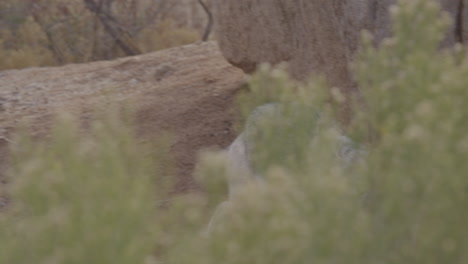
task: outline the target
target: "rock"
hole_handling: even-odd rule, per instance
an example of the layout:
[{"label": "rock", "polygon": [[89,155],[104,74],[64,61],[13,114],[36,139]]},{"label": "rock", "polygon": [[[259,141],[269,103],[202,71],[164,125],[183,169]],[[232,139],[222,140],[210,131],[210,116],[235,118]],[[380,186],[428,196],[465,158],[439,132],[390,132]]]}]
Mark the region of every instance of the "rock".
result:
[{"label": "rock", "polygon": [[247,183],[252,180],[259,182],[262,182],[262,177],[252,169],[251,158],[254,147],[254,142],[252,142],[251,137],[252,130],[258,128],[257,124],[266,118],[274,114],[279,110],[279,104],[273,103],[263,105],[256,108],[249,117],[246,122],[245,129],[226,150],[227,154],[227,178],[230,196]]},{"label": "rock", "polygon": [[[249,73],[253,72],[259,63],[268,63],[275,64],[285,61],[289,63],[291,73],[295,78],[303,80],[309,77],[311,73],[322,73],[326,75],[331,85],[339,87],[348,92],[354,90],[353,80],[348,67],[359,44],[360,33],[364,28],[374,34],[377,43],[391,35],[391,21],[388,9],[398,0],[284,0],[271,1],[263,0],[221,0],[215,2],[216,8],[217,35],[220,47],[224,55],[229,62]],[[444,42],[444,46],[453,45],[456,41],[467,43],[468,39],[468,5],[463,4],[464,0],[438,0],[444,10],[451,14],[455,22],[450,29]]]},{"label": "rock", "polygon": [[[253,169],[251,157],[255,148],[255,143],[250,135],[254,129],[260,129],[257,124],[281,111],[281,104],[275,103],[270,103],[256,108],[248,118],[244,130],[226,150],[227,164],[227,177],[230,197],[234,194],[249,182],[254,182],[261,183],[263,179],[262,175],[257,172]],[[361,161],[367,155],[367,151],[359,146],[345,135],[340,134],[336,136],[337,145],[336,154],[337,160],[343,168],[348,169],[352,167],[354,163]],[[315,135],[310,136],[311,143]]]},{"label": "rock", "polygon": [[253,177],[254,174],[250,162],[249,155],[243,133],[242,132],[226,150],[227,164],[227,179],[229,190],[229,197],[245,184],[249,182]]},{"label": "rock", "polygon": [[[141,55],[113,60],[62,66],[0,71],[0,198],[2,193],[4,175],[8,169],[9,145],[18,127],[27,122],[31,127],[31,134],[36,138],[47,138],[56,113],[69,112],[80,117],[86,127],[89,122],[98,118],[101,110],[126,108],[134,113],[134,123],[140,140],[144,142],[152,142],[170,133],[172,139],[170,152],[167,156],[174,160],[174,169],[168,169],[168,176],[176,179],[176,188],[178,192],[197,190],[198,186],[192,176],[198,150],[210,147],[227,147],[235,137],[232,125],[237,118],[234,110],[236,93],[244,88],[245,78],[243,72],[227,63],[214,42],[204,42]],[[213,93],[219,95],[214,98]]]},{"label": "rock", "polygon": [[340,87],[351,83],[351,78],[347,65],[349,57],[357,46],[358,35],[366,20],[364,15],[359,14],[359,9],[365,8],[366,4],[363,0],[344,1],[340,0],[317,1],[291,0],[268,1],[260,0],[224,0],[217,2],[217,9],[218,39],[221,50],[229,62],[249,73],[254,71],[259,63],[266,62],[274,64],[285,61],[289,63],[291,68],[291,74],[298,79],[305,79],[313,72],[320,72],[334,77],[329,79],[335,85]]},{"label": "rock", "polygon": [[[258,184],[257,186],[263,186],[264,179],[262,175],[257,172],[253,169],[251,157],[255,147],[254,139],[250,136],[254,130],[262,128],[257,125],[267,119],[277,115],[282,111],[282,105],[278,103],[269,103],[256,108],[248,118],[244,130],[225,151],[226,161],[226,169],[229,192],[229,199],[219,204],[209,222],[203,233],[208,236],[212,232],[215,225],[220,222],[226,212],[230,210],[233,198],[250,184]],[[336,152],[337,161],[347,170],[354,164],[364,159],[367,155],[367,151],[359,147],[350,139],[343,135],[337,135],[336,139],[338,143],[338,148]],[[310,135],[311,143],[315,135]],[[320,114],[316,116],[320,119]]]}]

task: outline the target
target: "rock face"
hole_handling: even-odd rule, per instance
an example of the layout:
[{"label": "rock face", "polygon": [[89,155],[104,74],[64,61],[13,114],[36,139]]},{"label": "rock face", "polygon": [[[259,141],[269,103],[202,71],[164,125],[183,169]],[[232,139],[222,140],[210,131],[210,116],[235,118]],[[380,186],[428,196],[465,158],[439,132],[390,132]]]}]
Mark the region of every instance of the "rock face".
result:
[{"label": "rock face", "polygon": [[3,203],[4,175],[8,168],[8,150],[17,127],[26,122],[32,127],[31,135],[40,138],[48,136],[56,113],[69,112],[78,115],[85,124],[97,118],[100,110],[123,106],[135,113],[134,121],[140,141],[151,142],[170,132],[172,140],[169,156],[174,160],[174,171],[170,170],[168,174],[177,178],[176,191],[187,191],[196,189],[197,185],[192,176],[198,150],[214,146],[225,147],[233,141],[237,134],[233,127],[237,117],[234,107],[236,94],[244,85],[245,81],[243,72],[227,63],[214,42],[204,42],[116,60],[62,66],[0,71],[0,212]]},{"label": "rock face", "polygon": [[366,8],[365,0],[353,0],[349,1],[333,0],[312,1],[308,0],[281,0],[277,1],[253,0],[226,0],[217,2],[217,8],[218,38],[220,47],[228,61],[247,72],[251,72],[255,70],[257,64],[262,62],[277,63],[285,61],[290,64],[292,75],[299,79],[307,78],[311,72],[323,72],[334,77],[329,79],[335,85],[339,86],[350,83],[351,79],[346,64],[353,51],[357,46],[358,33],[365,23],[365,16],[358,11]]},{"label": "rock face", "polygon": [[[341,88],[347,93],[352,92],[354,88],[353,81],[348,66],[358,45],[361,30],[366,29],[373,33],[377,42],[390,35],[391,29],[390,16],[387,9],[398,1],[396,0],[249,0],[216,0],[217,26],[219,44],[224,55],[229,62],[249,73],[254,71],[258,63],[266,62],[274,64],[284,61],[289,62],[291,74],[298,79],[305,79],[312,73],[324,73],[330,84]],[[438,0],[444,10],[451,14],[455,23],[451,27],[443,46],[450,45],[458,41],[466,43],[468,39],[468,3],[464,4],[468,0]]]}]

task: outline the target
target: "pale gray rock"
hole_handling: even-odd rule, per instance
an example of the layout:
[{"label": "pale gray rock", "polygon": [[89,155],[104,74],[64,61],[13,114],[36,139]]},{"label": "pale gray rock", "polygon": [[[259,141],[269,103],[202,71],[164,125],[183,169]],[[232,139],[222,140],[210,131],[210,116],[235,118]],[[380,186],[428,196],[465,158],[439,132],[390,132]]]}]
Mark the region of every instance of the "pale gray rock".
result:
[{"label": "pale gray rock", "polygon": [[[256,108],[248,118],[244,130],[225,151],[227,162],[227,178],[229,190],[229,199],[218,205],[208,225],[204,231],[204,235],[209,235],[216,223],[229,208],[231,202],[230,200],[249,184],[257,184],[262,187],[264,181],[263,176],[253,169],[251,157],[255,147],[255,142],[252,141],[252,137],[248,136],[253,130],[262,129],[257,125],[266,119],[278,114],[282,111],[282,106],[278,103],[270,103]],[[364,159],[367,154],[365,150],[356,145],[351,139],[343,135],[337,135],[338,147],[336,151],[337,160],[345,169],[349,168],[355,163]],[[314,135],[311,135],[311,143],[314,139]]]},{"label": "pale gray rock", "polygon": [[280,110],[280,105],[275,103],[271,103],[257,107],[248,118],[246,122],[245,129],[226,150],[227,154],[227,177],[230,196],[234,194],[247,183],[251,181],[260,182],[262,181],[262,177],[252,169],[252,164],[251,157],[256,143],[252,142],[250,134],[252,134],[253,130],[258,129],[257,124],[270,117]]},{"label": "pale gray rock", "polygon": [[[244,130],[225,151],[226,157],[226,173],[229,190],[229,199],[218,205],[208,225],[204,231],[204,235],[209,235],[216,223],[229,208],[231,202],[230,200],[249,184],[254,184],[263,185],[264,177],[253,169],[251,156],[255,148],[255,143],[250,135],[254,130],[261,129],[258,124],[267,119],[279,114],[282,110],[282,105],[278,103],[270,103],[258,107],[254,110],[247,120]],[[366,150],[359,147],[350,139],[344,135],[337,135],[336,139],[338,147],[336,151],[337,162],[341,164],[345,170],[357,162],[364,160],[367,154]],[[315,135],[311,135],[311,142],[313,141]],[[316,116],[320,119],[320,114]]]},{"label": "pale gray rock", "polygon": [[229,195],[231,196],[240,188],[249,182],[254,176],[249,157],[249,153],[247,150],[247,146],[244,138],[245,138],[242,132],[235,140],[227,149],[227,173],[227,178],[229,190]]},{"label": "pale gray rock", "polygon": [[[252,138],[248,136],[254,130],[260,129],[257,124],[264,120],[280,113],[282,105],[275,102],[257,107],[247,119],[245,129],[226,150],[227,164],[227,177],[230,196],[234,194],[246,184],[250,182],[262,183],[263,177],[253,169],[251,156],[255,148],[255,143]],[[350,167],[357,162],[364,159],[368,152],[359,146],[349,138],[341,133],[336,136],[337,147],[336,152],[337,161],[346,169]],[[311,142],[315,139],[313,133],[310,137]]]}]

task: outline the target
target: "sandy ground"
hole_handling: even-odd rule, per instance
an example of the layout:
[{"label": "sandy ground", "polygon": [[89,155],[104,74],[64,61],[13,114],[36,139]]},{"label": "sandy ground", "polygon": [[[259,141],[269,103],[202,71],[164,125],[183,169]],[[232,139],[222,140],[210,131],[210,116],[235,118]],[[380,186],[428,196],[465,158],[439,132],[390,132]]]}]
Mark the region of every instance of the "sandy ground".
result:
[{"label": "sandy ground", "polygon": [[148,54],[114,60],[56,67],[0,71],[0,175],[4,173],[8,163],[8,146],[12,134],[16,127],[26,121],[33,125],[33,135],[46,136],[54,115],[57,111],[68,111],[79,113],[84,118],[92,113],[90,109],[111,107],[112,105],[128,103],[135,110],[138,129],[143,137],[154,138],[167,132],[173,133],[173,142],[170,155],[174,158],[175,163],[178,191],[185,191],[198,188],[192,177],[196,154],[200,149],[212,146],[225,147],[230,144],[236,135],[233,126],[236,119],[236,112],[233,107],[236,94],[241,90],[245,82],[245,76],[241,71],[226,62],[214,42],[208,42],[185,46]]}]

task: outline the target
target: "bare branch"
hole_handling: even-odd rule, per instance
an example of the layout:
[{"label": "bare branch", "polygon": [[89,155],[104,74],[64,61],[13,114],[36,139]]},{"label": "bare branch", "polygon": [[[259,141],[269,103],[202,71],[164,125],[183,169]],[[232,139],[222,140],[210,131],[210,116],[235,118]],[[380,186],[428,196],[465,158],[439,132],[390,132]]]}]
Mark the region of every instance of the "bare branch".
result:
[{"label": "bare branch", "polygon": [[207,5],[202,1],[204,0],[197,0],[199,4],[200,4],[207,15],[208,19],[208,23],[207,23],[202,39],[202,41],[207,41],[211,33],[212,28],[213,24],[213,17],[211,12]]},{"label": "bare branch", "polygon": [[122,29],[122,27],[112,15],[108,13],[110,10],[110,4],[112,1],[103,2],[108,5],[104,7],[107,10],[104,10],[102,2],[97,3],[93,0],[83,0],[87,9],[96,14],[105,29],[111,36],[115,41],[118,46],[124,51],[126,55],[130,56],[140,54],[141,52],[137,45],[133,42],[129,33]]}]

